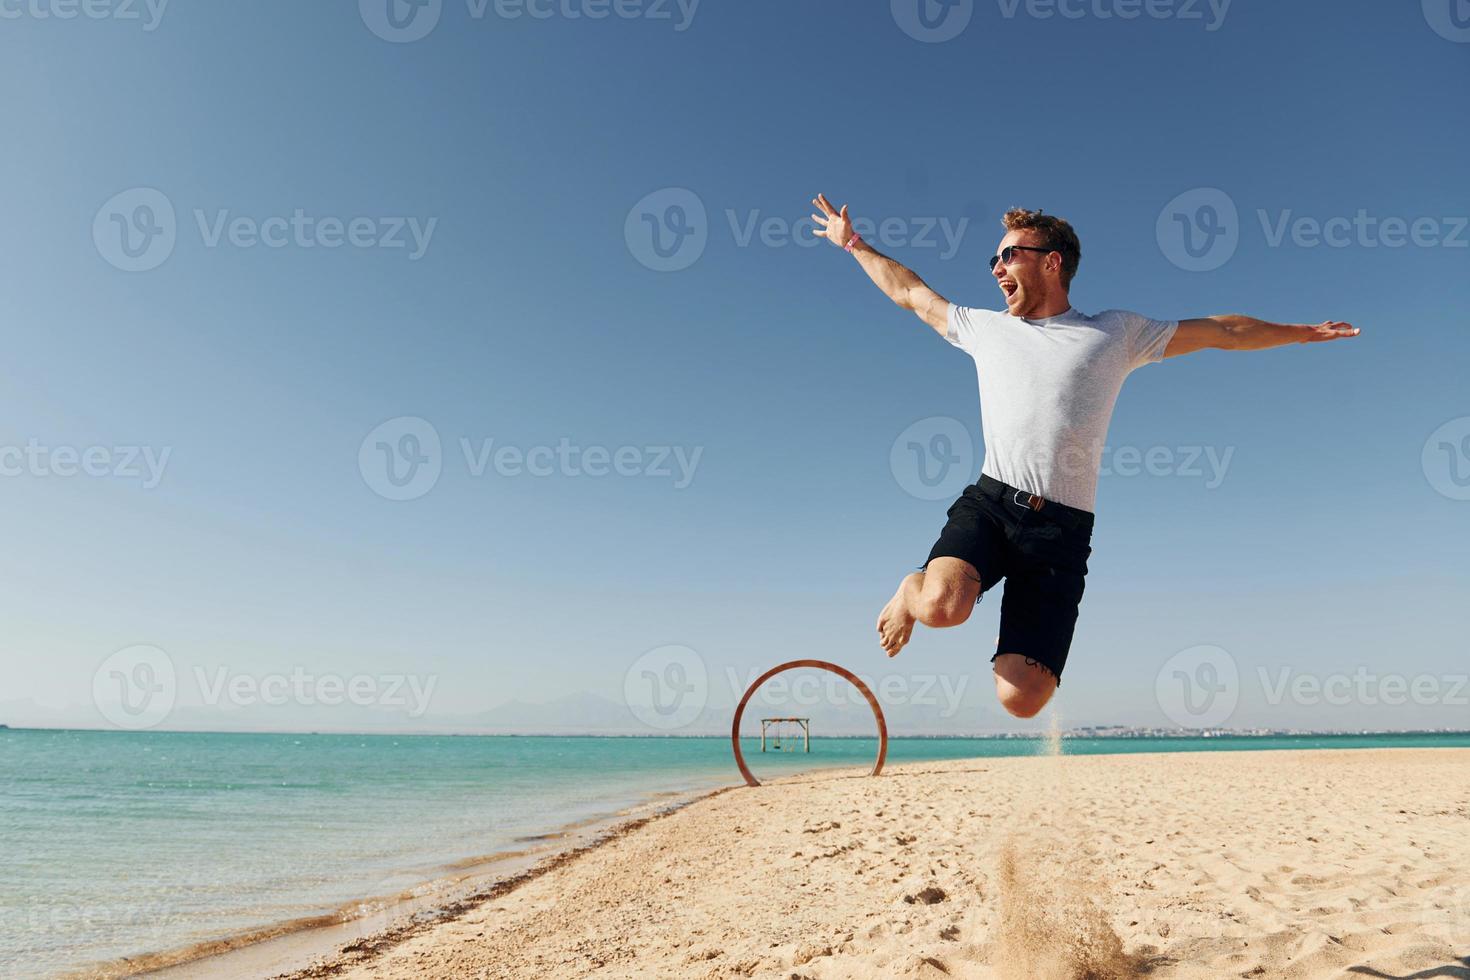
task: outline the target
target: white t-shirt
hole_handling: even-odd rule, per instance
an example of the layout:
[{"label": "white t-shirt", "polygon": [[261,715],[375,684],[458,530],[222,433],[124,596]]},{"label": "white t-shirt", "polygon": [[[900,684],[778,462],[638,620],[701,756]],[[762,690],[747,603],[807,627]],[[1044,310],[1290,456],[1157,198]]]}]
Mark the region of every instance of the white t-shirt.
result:
[{"label": "white t-shirt", "polygon": [[982,473],[1010,485],[1075,508],[1092,512],[1104,442],[1116,399],[1125,378],[1136,368],[1160,359],[1179,322],[1154,320],[1129,311],[1109,310],[1090,317],[1071,308],[1057,316],[1033,320],[1004,313],[950,305],[946,339],[975,358],[979,383],[985,456]]}]

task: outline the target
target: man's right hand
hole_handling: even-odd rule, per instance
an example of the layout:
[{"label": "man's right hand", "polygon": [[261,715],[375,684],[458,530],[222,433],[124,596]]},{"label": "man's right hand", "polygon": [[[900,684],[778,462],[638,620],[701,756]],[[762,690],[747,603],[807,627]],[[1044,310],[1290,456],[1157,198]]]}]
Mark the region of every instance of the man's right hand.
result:
[{"label": "man's right hand", "polygon": [[[913,272],[894,260],[883,255],[865,242],[860,242],[851,250],[857,262],[877,286],[897,305],[912,312],[942,336],[947,336],[950,303],[931,289]],[[846,247],[853,237],[854,231],[846,204],[838,211],[822,193],[811,201],[822,213],[812,215],[815,236],[823,237],[838,247]]]},{"label": "man's right hand", "polygon": [[835,245],[845,248],[854,235],[853,226],[848,216],[848,208],[845,203],[840,210],[836,210],[824,194],[820,194],[811,202],[823,213],[811,215],[815,225],[814,236],[823,237]]}]

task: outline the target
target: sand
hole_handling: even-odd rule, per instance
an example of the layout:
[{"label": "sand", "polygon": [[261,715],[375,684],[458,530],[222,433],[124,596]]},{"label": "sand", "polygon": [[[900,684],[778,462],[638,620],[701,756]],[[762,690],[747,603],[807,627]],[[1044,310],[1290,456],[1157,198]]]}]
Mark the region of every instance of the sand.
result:
[{"label": "sand", "polygon": [[827,773],[722,792],[641,825],[514,888],[459,909],[454,916],[342,951],[301,976],[407,978],[972,977],[977,978],[1470,977],[1470,749],[1231,752],[964,760],[890,767],[881,777]]}]

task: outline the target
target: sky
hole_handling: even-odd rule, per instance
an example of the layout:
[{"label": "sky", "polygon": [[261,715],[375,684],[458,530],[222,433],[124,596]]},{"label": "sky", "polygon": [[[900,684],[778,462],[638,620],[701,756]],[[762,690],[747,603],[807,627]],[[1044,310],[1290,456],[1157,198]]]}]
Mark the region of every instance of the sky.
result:
[{"label": "sky", "polygon": [[1,394],[0,722],[108,727],[272,726],[261,705],[291,708],[292,726],[355,727],[359,709],[400,728],[454,724],[509,701],[543,703],[558,722],[585,691],[623,704],[654,733],[679,732],[683,708],[727,705],[758,671],[793,658],[826,658],[888,686],[890,703],[969,683],[974,729],[1024,729],[988,697],[999,591],[960,629],[919,632],[897,660],[884,659],[873,622],[901,576],[921,562],[983,454],[973,362],[881,296],[842,251],[802,237],[818,190],[872,222],[868,237],[957,304],[999,308],[986,267],[1008,206],[1038,207],[1070,219],[1083,241],[1073,304],[1171,318],[1238,312],[1284,322],[1352,321],[1359,339],[1254,353],[1206,351],[1138,370],[1125,385],[1109,434],[1086,597],[1056,712],[1065,723],[1259,727],[1469,727],[1470,533],[1470,182],[1470,12],[1462,0],[1383,4],[1080,0],[719,2],[715,0],[367,0],[318,4],[10,0],[0,3],[4,320],[8,369]]}]

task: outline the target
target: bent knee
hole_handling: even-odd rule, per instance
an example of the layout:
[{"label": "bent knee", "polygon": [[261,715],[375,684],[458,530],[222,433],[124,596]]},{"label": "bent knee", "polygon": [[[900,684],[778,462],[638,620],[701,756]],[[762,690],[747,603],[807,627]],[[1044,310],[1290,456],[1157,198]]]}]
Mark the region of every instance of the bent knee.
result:
[{"label": "bent knee", "polygon": [[1037,692],[1013,689],[999,694],[1001,704],[1009,714],[1017,718],[1026,719],[1033,718],[1042,711],[1052,696],[1051,691]]},{"label": "bent knee", "polygon": [[916,618],[926,626],[933,628],[943,628],[956,626],[966,622],[973,607],[973,602],[966,602],[963,597],[957,597],[951,594],[941,594],[935,595],[921,594],[916,612]]},{"label": "bent knee", "polygon": [[1039,714],[1053,696],[1057,687],[1056,679],[1047,668],[1018,654],[1005,654],[996,658],[995,669],[997,696],[1005,710],[1014,717],[1026,719],[1034,717]]}]

